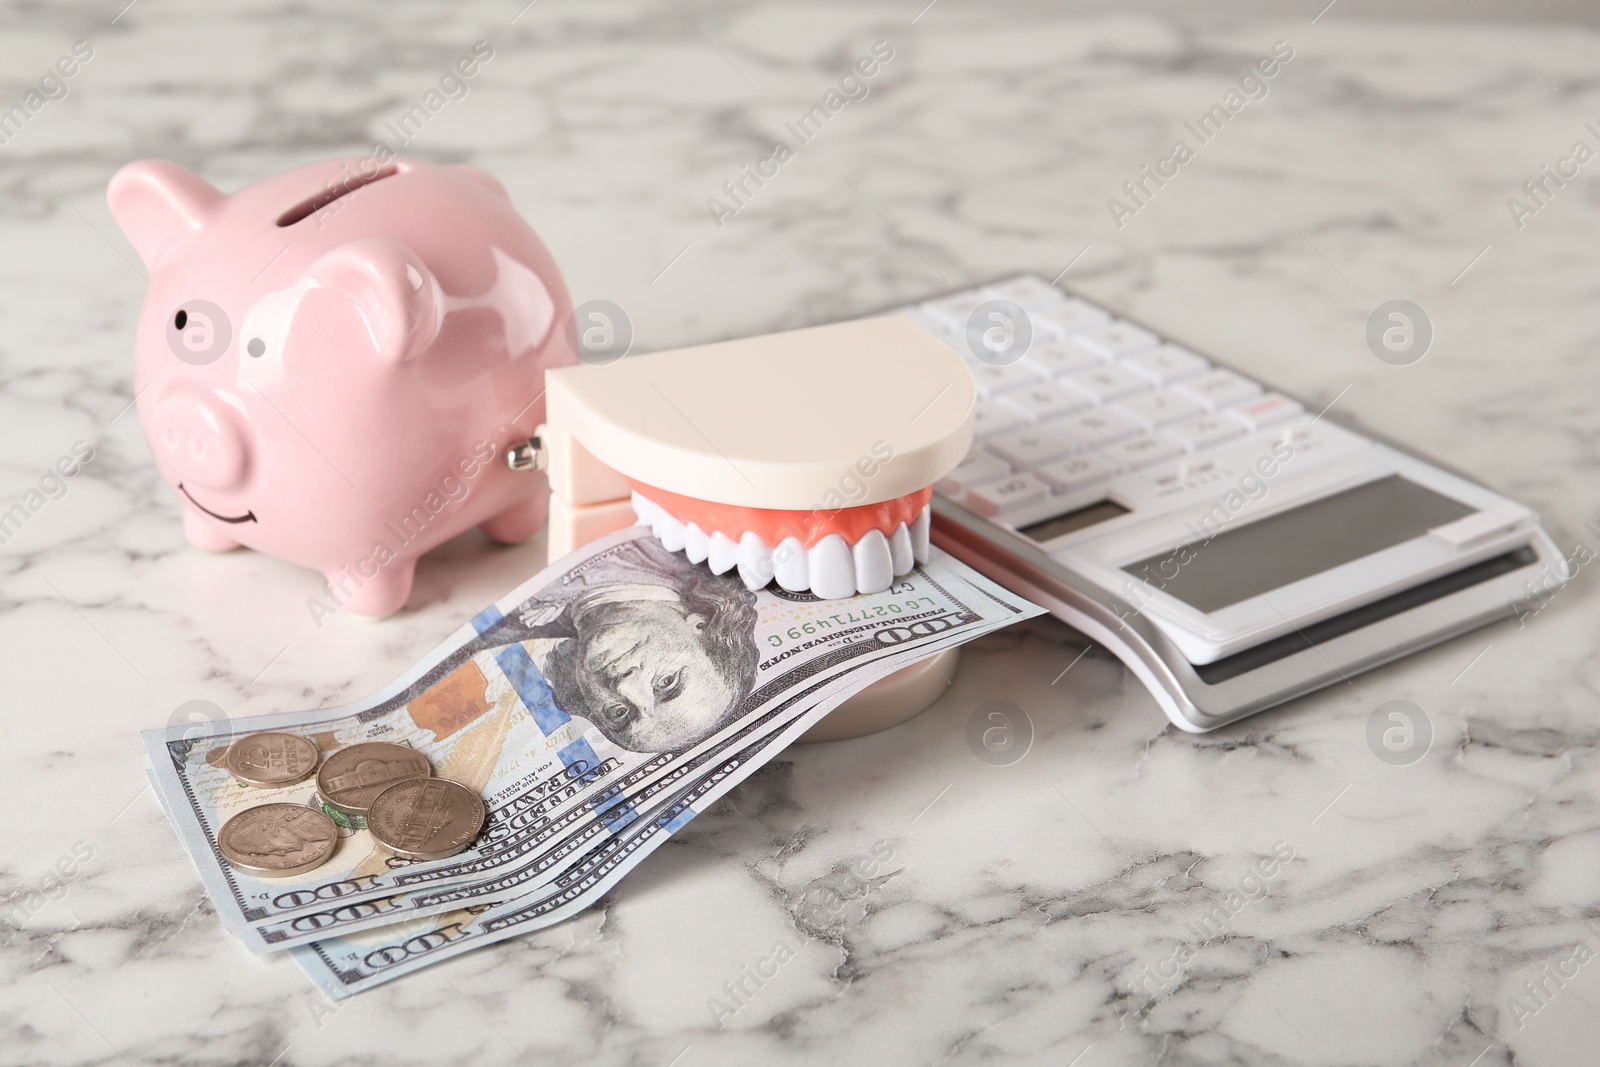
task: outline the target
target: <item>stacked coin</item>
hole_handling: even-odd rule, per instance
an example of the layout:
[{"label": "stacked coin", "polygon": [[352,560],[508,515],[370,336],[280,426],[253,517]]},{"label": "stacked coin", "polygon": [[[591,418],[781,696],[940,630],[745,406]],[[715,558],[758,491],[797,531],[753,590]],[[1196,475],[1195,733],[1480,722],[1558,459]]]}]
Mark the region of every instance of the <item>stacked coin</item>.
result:
[{"label": "stacked coin", "polygon": [[364,742],[335,752],[326,759],[317,773],[317,791],[328,805],[347,815],[365,817],[377,796],[393,785],[409,780],[430,777],[432,772],[426,757],[408,746],[389,742]]},{"label": "stacked coin", "polygon": [[[251,787],[278,787],[305,781],[315,770],[318,795],[325,806],[354,819],[363,819],[375,842],[401,857],[417,860],[441,859],[459,853],[480,833],[487,809],[476,792],[454,781],[434,778],[427,758],[409,746],[388,742],[362,742],[334,752],[322,761],[316,743],[298,735],[274,731],[248,735],[232,743],[223,762],[236,781]],[[314,870],[332,856],[337,844],[338,827],[325,811],[290,803],[269,803],[247,809],[228,819],[217,833],[218,849],[231,864],[262,877],[286,877]]]}]

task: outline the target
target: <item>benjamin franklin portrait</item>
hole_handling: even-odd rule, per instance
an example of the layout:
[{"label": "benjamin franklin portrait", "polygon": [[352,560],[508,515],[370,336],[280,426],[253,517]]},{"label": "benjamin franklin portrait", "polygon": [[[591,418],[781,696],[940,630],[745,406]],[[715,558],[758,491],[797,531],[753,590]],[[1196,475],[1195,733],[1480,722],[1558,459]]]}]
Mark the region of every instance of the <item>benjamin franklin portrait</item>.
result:
[{"label": "benjamin franklin portrait", "polygon": [[756,596],[733,575],[719,576],[645,537],[620,545],[495,628],[493,640],[551,641],[541,668],[561,710],[587,720],[617,746],[637,752],[680,751],[706,739],[736,718],[755,681],[758,658],[755,642]]}]

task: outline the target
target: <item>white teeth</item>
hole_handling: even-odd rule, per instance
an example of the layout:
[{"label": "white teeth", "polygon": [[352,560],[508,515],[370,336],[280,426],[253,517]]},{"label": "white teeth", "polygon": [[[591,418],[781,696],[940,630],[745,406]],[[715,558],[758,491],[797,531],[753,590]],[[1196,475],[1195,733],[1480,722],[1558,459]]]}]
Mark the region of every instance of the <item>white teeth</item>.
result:
[{"label": "white teeth", "polygon": [[685,531],[682,523],[675,519],[659,506],[635,491],[630,498],[640,525],[650,525],[655,536],[669,551],[678,551],[684,548]]},{"label": "white teeth", "polygon": [[893,574],[890,546],[881,531],[873,529],[863,536],[853,547],[855,585],[858,592],[864,594],[877,593],[886,590],[892,582]]},{"label": "white teeth", "polygon": [[824,599],[841,599],[856,595],[855,570],[849,546],[841,535],[834,533],[826,536],[809,550],[809,565],[811,581],[811,591],[817,596]]},{"label": "white teeth", "polygon": [[720,532],[708,534],[695,523],[685,524],[636,491],[630,499],[639,523],[651,527],[655,536],[668,551],[683,551],[691,563],[707,563],[714,574],[722,575],[737,567],[741,579],[751,591],[762,589],[775,579],[783,589],[795,592],[809,591],[821,599],[840,599],[887,590],[894,580],[928,559],[931,509],[925,506],[911,524],[900,524],[889,534],[870,529],[853,547],[838,533],[829,534],[807,550],[796,537],[785,538],[775,551],[753,532],[747,530],[737,542]]},{"label": "white teeth", "polygon": [[903,522],[895,530],[889,540],[889,544],[894,575],[899,576],[909,572],[915,565],[911,536]]},{"label": "white teeth", "polygon": [[765,587],[773,577],[773,558],[771,549],[756,535],[750,531],[745,531],[738,545],[738,567],[740,576],[749,590],[755,591]]},{"label": "white teeth", "polygon": [[684,547],[685,553],[690,562],[698,564],[706,560],[709,553],[709,536],[695,524],[691,523],[685,528],[684,541]]},{"label": "white teeth", "polygon": [[773,554],[773,573],[779,585],[784,589],[795,592],[806,591],[810,586],[807,549],[793,536],[783,540]]},{"label": "white teeth", "polygon": [[664,511],[659,511],[653,523],[653,532],[664,547],[673,552],[682,550],[685,546],[685,529],[681,522]]},{"label": "white teeth", "polygon": [[708,554],[708,562],[713,574],[722,575],[737,565],[739,548],[738,544],[719,531],[711,535]]}]

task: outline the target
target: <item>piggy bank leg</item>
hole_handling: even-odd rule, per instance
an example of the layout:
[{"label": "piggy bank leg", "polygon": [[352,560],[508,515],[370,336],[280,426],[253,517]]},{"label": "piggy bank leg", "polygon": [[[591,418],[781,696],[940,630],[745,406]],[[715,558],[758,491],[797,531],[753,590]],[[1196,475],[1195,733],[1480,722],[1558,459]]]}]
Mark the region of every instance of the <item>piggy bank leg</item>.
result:
[{"label": "piggy bank leg", "polygon": [[207,519],[194,509],[186,506],[183,518],[183,527],[186,538],[192,546],[206,551],[221,552],[230,550],[240,547],[240,542],[234,540],[218,529],[216,525]]},{"label": "piggy bank leg", "polygon": [[545,525],[547,514],[547,496],[541,493],[521,501],[481,524],[481,529],[491,538],[502,543],[510,544],[523,542],[534,536]]},{"label": "piggy bank leg", "polygon": [[[354,616],[375,619],[390,615],[400,610],[409,598],[413,583],[415,560],[396,559],[384,564],[372,578],[368,579],[346,599],[339,606]],[[349,579],[343,571],[325,574],[330,586],[337,586],[341,582],[348,585]]]}]

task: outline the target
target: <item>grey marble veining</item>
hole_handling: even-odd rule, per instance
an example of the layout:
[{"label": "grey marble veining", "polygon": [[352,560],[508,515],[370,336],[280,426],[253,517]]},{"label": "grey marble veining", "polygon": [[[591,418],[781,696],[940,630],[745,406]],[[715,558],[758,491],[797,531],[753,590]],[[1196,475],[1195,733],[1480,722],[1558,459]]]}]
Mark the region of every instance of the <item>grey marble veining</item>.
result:
[{"label": "grey marble veining", "polygon": [[[478,39],[496,57],[404,150],[492,170],[550,245],[576,294],[623,305],[648,349],[858,314],[1027,268],[1063,281],[1338,415],[1449,462],[1539,509],[1561,546],[1600,548],[1597,472],[1596,161],[1517,228],[1505,202],[1600,120],[1594,30],[1505,22],[1352,22],[1320,3],[1287,5],[1275,19],[1186,21],[1070,6],[895,2],[347,5],[140,2],[0,9],[0,107],[9,107],[77,39],[95,55],[0,153],[0,492],[17,499],[80,440],[94,458],[0,550],[0,764],[9,804],[0,839],[0,1064],[791,1063],[1586,1064],[1600,1041],[1600,722],[1593,651],[1600,636],[1589,569],[1541,610],[1205,737],[1177,733],[1117,661],[1053,621],[1030,623],[971,647],[948,695],[911,724],[855,742],[793,748],[700,818],[596,908],[571,922],[332,1006],[286,960],[251,957],[224,935],[147,788],[137,730],[181,717],[195,700],[235,716],[348,701],[382,686],[473,611],[542,565],[543,539],[509,550],[466,536],[423,560],[409,611],[379,625],[312,621],[316,575],[248,552],[209,557],[183,545],[177,503],[155,475],[131,411],[131,334],[144,280],[103,205],[104,183],[129,158],[168,156],[227,189],[315,156],[364,151]],[[1106,203],[1279,40],[1295,50],[1268,90],[1117,229]],[[895,49],[865,99],[850,103],[719,228],[706,205],[880,39]],[[1407,369],[1377,362],[1361,339],[1370,310],[1395,296],[1422,304],[1438,329],[1430,355]],[[1367,717],[1395,697],[1426,710],[1435,740],[1418,764],[1387,766],[1366,745]],[[1026,758],[994,768],[966,748],[968,718],[991,698],[1020,705],[1036,733]]]}]

